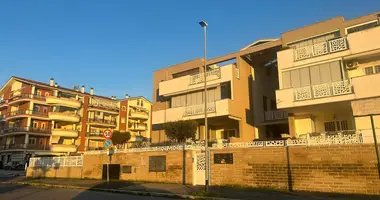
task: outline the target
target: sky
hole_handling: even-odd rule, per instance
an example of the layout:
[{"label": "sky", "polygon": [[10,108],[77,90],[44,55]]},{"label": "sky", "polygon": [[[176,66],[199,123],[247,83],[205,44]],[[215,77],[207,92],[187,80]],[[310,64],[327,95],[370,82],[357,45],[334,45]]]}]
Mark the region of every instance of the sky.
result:
[{"label": "sky", "polygon": [[207,54],[209,58],[221,56],[238,50],[258,39],[280,37],[280,33],[338,16],[349,19],[380,11],[380,0],[328,0],[300,1],[268,0],[264,1],[246,0],[161,0],[39,0],[0,0],[0,85],[4,84],[13,75],[48,83],[50,78],[54,78],[58,85],[71,88],[75,85],[85,85],[88,92],[91,86],[97,95],[124,97],[126,93],[132,96],[144,96],[151,100],[153,74],[155,70],[203,56],[203,31],[198,22],[203,19],[209,24],[207,31]]}]

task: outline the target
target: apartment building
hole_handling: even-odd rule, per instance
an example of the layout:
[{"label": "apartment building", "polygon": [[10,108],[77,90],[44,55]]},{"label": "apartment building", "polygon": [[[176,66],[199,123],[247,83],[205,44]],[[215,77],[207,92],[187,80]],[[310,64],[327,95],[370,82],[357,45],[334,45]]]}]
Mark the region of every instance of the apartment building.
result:
[{"label": "apartment building", "polygon": [[149,141],[151,133],[151,104],[145,97],[129,97],[128,95],[123,99],[118,99],[114,96],[110,98],[93,94],[95,93],[93,88],[87,93],[84,86],[80,88],[76,86],[72,89],[65,88],[60,86],[52,79],[47,83],[40,82],[17,77],[11,77],[0,90],[0,157],[2,165],[9,163],[16,164],[22,162],[30,156],[45,155],[56,155],[81,153],[85,151],[102,149],[104,140],[101,134],[104,129],[110,129],[117,130],[121,132],[130,132],[131,136],[130,142],[143,141]]},{"label": "apartment building", "polygon": [[348,132],[361,130],[365,142],[373,142],[373,130],[380,134],[380,90],[376,87],[380,85],[380,14],[376,13],[345,21],[344,17],[338,17],[290,31],[281,34],[282,48],[277,54],[278,65],[279,88],[276,92],[276,99],[277,107],[288,111],[289,132],[291,136],[299,137],[307,133],[316,133],[344,131]]},{"label": "apartment building", "polygon": [[[236,52],[207,60],[206,80],[207,84],[207,105],[209,136],[210,141],[226,140],[233,142],[253,141],[261,136],[281,137],[281,133],[287,132],[287,113],[276,109],[275,89],[278,89],[278,74],[276,64],[276,53],[281,47],[281,41],[277,39],[265,39],[256,41]],[[168,140],[163,129],[163,124],[170,121],[183,120],[195,120],[199,126],[197,131],[196,140],[205,140],[204,121],[204,74],[203,59],[199,58],[155,71],[153,79],[153,101],[152,114],[153,118],[152,135],[152,142],[157,143],[164,142]]]}]

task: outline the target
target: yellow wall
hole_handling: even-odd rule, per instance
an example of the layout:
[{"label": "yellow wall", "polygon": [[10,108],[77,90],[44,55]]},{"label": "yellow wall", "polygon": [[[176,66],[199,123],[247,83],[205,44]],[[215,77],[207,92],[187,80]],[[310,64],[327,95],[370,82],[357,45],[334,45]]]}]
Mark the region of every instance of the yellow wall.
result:
[{"label": "yellow wall", "polygon": [[313,132],[313,120],[309,117],[311,116],[297,116],[295,117],[296,135],[298,136],[302,134],[305,134]]}]

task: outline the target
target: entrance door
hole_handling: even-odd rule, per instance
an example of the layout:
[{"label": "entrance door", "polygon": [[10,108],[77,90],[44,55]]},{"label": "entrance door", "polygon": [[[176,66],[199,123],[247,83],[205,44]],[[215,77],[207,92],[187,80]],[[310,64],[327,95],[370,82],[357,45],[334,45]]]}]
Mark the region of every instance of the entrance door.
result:
[{"label": "entrance door", "polygon": [[205,153],[204,153],[199,152],[195,154],[195,175],[195,184],[198,185],[205,185],[205,178],[206,162]]},{"label": "entrance door", "polygon": [[[109,164],[109,179],[112,180],[119,180],[120,174],[120,164]],[[107,165],[105,164],[103,164],[102,178],[103,180],[107,180]]]}]

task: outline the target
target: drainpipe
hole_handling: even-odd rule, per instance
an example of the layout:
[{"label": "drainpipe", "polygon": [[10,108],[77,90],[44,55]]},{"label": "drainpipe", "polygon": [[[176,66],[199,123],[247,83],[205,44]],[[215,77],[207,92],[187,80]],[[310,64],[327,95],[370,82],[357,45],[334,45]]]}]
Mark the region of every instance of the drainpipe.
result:
[{"label": "drainpipe", "polygon": [[376,133],[376,132],[374,124],[373,115],[370,115],[372,129],[374,142],[375,149],[377,160],[377,164],[379,179],[380,177],[380,164],[379,151],[377,142]]}]

